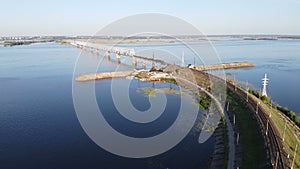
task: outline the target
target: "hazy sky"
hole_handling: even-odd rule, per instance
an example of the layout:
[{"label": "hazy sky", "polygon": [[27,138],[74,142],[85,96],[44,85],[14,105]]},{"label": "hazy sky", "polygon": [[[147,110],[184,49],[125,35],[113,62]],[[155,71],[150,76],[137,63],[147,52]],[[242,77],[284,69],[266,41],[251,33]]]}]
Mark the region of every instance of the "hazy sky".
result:
[{"label": "hazy sky", "polygon": [[1,1],[0,19],[1,23],[0,30],[0,36],[29,35],[92,35],[106,25],[114,21],[123,17],[141,13],[150,12],[169,14],[181,18],[194,25],[205,34],[295,34],[300,35],[300,0],[205,0],[150,0],[146,1],[138,0],[103,0],[105,1],[97,0],[68,1],[58,0],[29,0],[25,1],[19,0]]}]

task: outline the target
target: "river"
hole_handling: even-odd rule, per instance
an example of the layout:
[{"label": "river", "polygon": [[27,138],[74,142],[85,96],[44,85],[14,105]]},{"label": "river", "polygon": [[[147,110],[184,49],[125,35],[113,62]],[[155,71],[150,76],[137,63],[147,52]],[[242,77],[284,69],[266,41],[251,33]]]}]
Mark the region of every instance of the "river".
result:
[{"label": "river", "polygon": [[[192,134],[187,136],[179,145],[167,152],[156,157],[141,159],[130,159],[114,155],[97,146],[85,133],[80,125],[73,106],[72,93],[73,71],[78,55],[84,55],[88,63],[94,63],[102,60],[102,56],[97,56],[89,52],[82,52],[76,48],[55,43],[39,43],[25,46],[4,47],[0,46],[0,133],[0,168],[130,168],[199,168],[204,167],[212,154],[214,142],[212,138],[200,145]],[[261,80],[266,72],[269,78],[268,93],[274,101],[299,113],[300,109],[299,100],[300,91],[298,87],[300,83],[300,41],[292,40],[281,40],[279,41],[220,41],[212,43],[219,57],[221,62],[248,61],[254,63],[257,67],[242,69],[229,70],[225,72],[233,74],[237,80],[249,82],[257,88],[261,88]],[[178,104],[180,100],[177,95],[167,94],[168,102],[164,115],[156,121],[140,128],[135,124],[122,119],[113,105],[109,88],[111,80],[96,81],[96,94],[98,102],[103,105],[104,115],[109,122],[120,132],[137,137],[144,137],[158,134],[170,126],[177,115]],[[124,44],[119,46],[132,47],[139,51],[151,48],[168,51],[172,51],[176,58],[161,58],[170,62],[180,63],[182,53],[184,50],[185,62],[193,64],[195,56],[181,44],[154,44],[150,45],[142,44]],[[140,110],[145,110],[150,107],[148,99],[142,91],[137,89],[143,87],[170,88],[172,84],[166,83],[154,84],[132,80],[130,91],[130,97],[135,107]],[[113,70],[118,66],[116,63],[103,60],[98,71],[108,71]],[[202,43],[192,43],[188,45],[194,48],[206,48]],[[158,50],[154,55],[159,58],[160,54]],[[196,64],[200,64],[200,59],[195,59]],[[118,79],[120,84],[127,79]],[[126,63],[125,58],[121,61]],[[153,53],[148,53],[150,57]]]},{"label": "river", "polygon": [[[265,73],[268,75],[269,83],[267,90],[268,96],[272,98],[273,101],[294,111],[299,114],[300,110],[299,100],[300,92],[298,89],[300,82],[300,40],[238,40],[234,39],[225,41],[221,39],[220,41],[212,41],[211,45],[214,50],[215,55],[208,52],[212,52],[206,48],[210,48],[207,43],[187,43],[187,45],[180,43],[169,44],[165,45],[159,44],[122,44],[118,46],[131,47],[142,53],[145,50],[149,49],[156,50],[155,57],[167,60],[171,63],[175,63],[180,64],[183,51],[185,58],[185,63],[193,64],[195,59],[195,64],[203,64],[203,58],[214,57],[219,56],[219,63],[236,62],[248,61],[253,63],[257,66],[253,68],[236,69],[226,70],[226,73],[232,74],[231,78],[235,78],[239,81],[248,82],[258,90],[262,89],[262,79]],[[197,56],[189,49],[191,48],[195,50],[201,55]],[[147,54],[151,56],[152,52]]]},{"label": "river", "polygon": [[[101,59],[104,57],[87,52],[81,53],[80,49],[55,43],[44,43],[42,44],[34,44],[26,46],[0,47],[0,119],[0,168],[120,168],[200,168],[206,165],[213,151],[214,141],[213,136],[202,144],[198,144],[200,129],[190,134],[174,148],[158,156],[138,159],[134,159],[117,156],[102,149],[91,140],[83,130],[78,120],[74,109],[72,95],[73,69],[79,54],[84,55],[87,64],[102,61],[99,71],[111,71],[120,65]],[[150,123],[139,125],[120,116],[113,103],[110,89],[111,79],[96,81],[96,98],[105,118],[117,131],[132,137],[147,137],[157,135],[170,127],[178,114],[180,98],[177,94],[166,94],[168,102],[162,116]],[[168,88],[178,89],[175,85],[167,83],[154,84],[137,80],[132,80],[129,91],[131,101],[137,109],[143,111],[150,107],[148,96],[140,89],[151,87],[159,89]],[[128,79],[117,79],[117,83],[121,84]],[[74,82],[84,86],[86,83]]]}]

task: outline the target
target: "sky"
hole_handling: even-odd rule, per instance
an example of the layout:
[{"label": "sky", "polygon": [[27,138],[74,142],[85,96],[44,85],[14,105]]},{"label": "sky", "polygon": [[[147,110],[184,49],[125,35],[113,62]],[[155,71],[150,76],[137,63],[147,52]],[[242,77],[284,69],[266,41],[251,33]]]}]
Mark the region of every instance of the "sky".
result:
[{"label": "sky", "polygon": [[300,0],[202,0],[150,0],[146,1],[138,0],[84,0],[80,1],[56,0],[11,0],[7,1],[1,1],[0,20],[0,36],[29,36],[62,35],[70,36],[81,35],[92,35],[100,29],[113,22],[124,17],[144,13],[161,13],[171,15],[182,19],[190,23],[196,27],[202,32],[207,35],[234,34],[271,34],[294,35],[300,35]]}]

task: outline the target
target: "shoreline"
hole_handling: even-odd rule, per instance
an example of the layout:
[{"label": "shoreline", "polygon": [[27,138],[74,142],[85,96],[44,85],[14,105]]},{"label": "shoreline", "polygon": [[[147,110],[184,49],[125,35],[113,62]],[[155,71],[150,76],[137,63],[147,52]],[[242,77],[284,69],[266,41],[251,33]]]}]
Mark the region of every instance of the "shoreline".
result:
[{"label": "shoreline", "polygon": [[[134,70],[128,71],[113,72],[109,72],[93,73],[83,74],[75,78],[76,81],[81,81],[81,82],[85,81],[98,80],[112,78],[123,78],[132,75],[138,78],[142,81],[154,81],[169,80],[173,81],[175,77],[171,76],[174,71],[174,70],[170,71],[170,69],[175,69],[171,67],[174,65],[168,65],[167,67],[160,69],[153,68],[155,69],[153,70],[142,70],[138,71]],[[255,65],[249,62],[233,62],[231,63],[214,64],[204,65],[195,66],[193,65],[189,66],[189,68],[199,71],[219,70],[226,69],[236,69],[241,68],[254,67]]]}]

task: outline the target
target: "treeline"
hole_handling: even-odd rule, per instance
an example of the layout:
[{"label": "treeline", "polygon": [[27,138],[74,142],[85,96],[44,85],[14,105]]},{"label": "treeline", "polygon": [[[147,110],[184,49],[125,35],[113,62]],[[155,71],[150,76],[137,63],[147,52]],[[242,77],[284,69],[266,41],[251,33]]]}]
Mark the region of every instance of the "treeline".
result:
[{"label": "treeline", "polygon": [[5,46],[10,46],[23,45],[28,45],[32,43],[31,41],[22,41],[18,42],[4,42],[4,46],[7,47]]},{"label": "treeline", "polygon": [[[300,120],[296,113],[290,110],[286,107],[281,106],[278,104],[273,104],[272,107],[278,110],[290,118],[296,125],[300,127]],[[270,98],[266,96],[262,96],[262,94],[260,92],[252,90],[249,90],[249,93],[255,96],[260,99],[264,102],[268,104],[271,104],[271,100]]]},{"label": "treeline", "polygon": [[52,42],[55,40],[34,40],[30,41],[6,41],[3,43],[4,47],[10,46],[9,47],[13,46],[22,45],[28,45],[34,43],[39,43],[48,42]]},{"label": "treeline", "polygon": [[203,92],[198,92],[200,93],[193,93],[197,101],[196,102],[197,105],[199,106],[200,110],[205,111],[203,110],[208,110],[211,105],[212,100],[207,94]]}]

